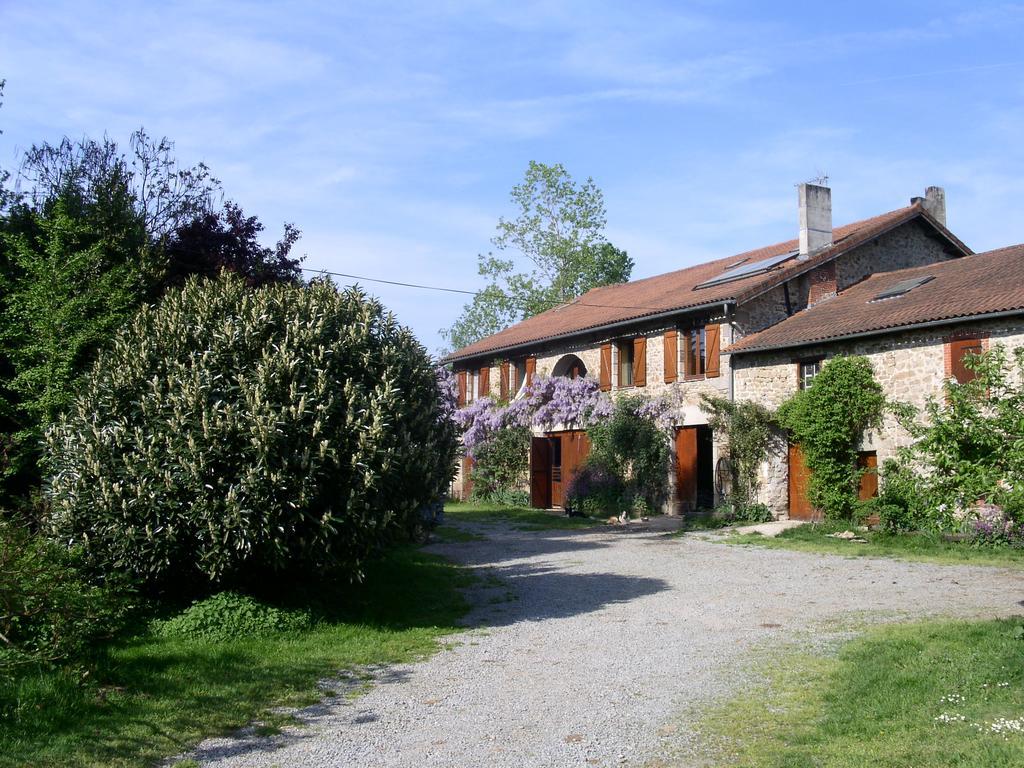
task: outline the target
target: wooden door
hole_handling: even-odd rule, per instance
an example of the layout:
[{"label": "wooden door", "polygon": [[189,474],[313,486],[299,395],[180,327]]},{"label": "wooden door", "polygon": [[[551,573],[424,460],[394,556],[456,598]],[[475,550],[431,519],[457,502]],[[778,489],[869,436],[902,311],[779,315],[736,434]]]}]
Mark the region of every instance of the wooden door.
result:
[{"label": "wooden door", "polygon": [[858,454],[858,468],[866,470],[860,479],[858,498],[863,501],[876,497],[878,493],[877,456],[876,451],[865,451]]},{"label": "wooden door", "polygon": [[567,487],[569,483],[585,462],[589,454],[590,444],[586,431],[568,431],[561,434],[562,446],[562,469],[563,487]]},{"label": "wooden door", "polygon": [[820,514],[811,505],[808,498],[808,487],[810,474],[799,445],[793,444],[789,445],[788,460],[789,515],[791,519],[806,520],[820,520]]},{"label": "wooden door", "polygon": [[676,461],[676,499],[679,510],[683,512],[696,510],[697,504],[698,470],[698,443],[696,427],[684,427],[677,429],[675,439]]},{"label": "wooden door", "polygon": [[564,444],[562,435],[556,435],[548,438],[550,442],[550,479],[551,483],[550,502],[550,507],[562,507],[564,499],[564,484],[563,479],[567,480],[563,474],[563,450]]},{"label": "wooden door", "polygon": [[545,437],[533,437],[531,441],[530,464],[530,470],[531,506],[535,508],[548,509],[551,505],[551,461],[550,440]]}]

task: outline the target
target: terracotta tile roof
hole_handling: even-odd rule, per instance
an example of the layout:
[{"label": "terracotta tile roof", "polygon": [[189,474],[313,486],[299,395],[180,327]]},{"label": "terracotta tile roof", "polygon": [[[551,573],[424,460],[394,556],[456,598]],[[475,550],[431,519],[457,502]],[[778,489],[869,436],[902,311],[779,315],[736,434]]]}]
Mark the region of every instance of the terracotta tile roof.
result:
[{"label": "terracotta tile roof", "polygon": [[[935,264],[873,275],[835,296],[798,313],[778,324],[740,340],[724,351],[729,354],[800,346],[857,335],[873,335],[920,324],[956,320],[997,313],[1018,312],[1024,316],[1024,244]],[[897,297],[873,300],[900,283],[928,277],[932,278]]]},{"label": "terracotta tile roof", "polygon": [[700,284],[719,276],[739,260],[754,262],[796,251],[799,243],[795,239],[653,277],[591,290],[578,299],[529,318],[450,354],[445,361],[455,361],[492,354],[554,338],[579,334],[621,322],[730,301],[741,302],[914,218],[920,217],[928,221],[965,253],[972,252],[928,214],[919,203],[835,229],[833,245],[804,261],[793,258],[783,262],[769,272],[714,286],[699,288]]}]

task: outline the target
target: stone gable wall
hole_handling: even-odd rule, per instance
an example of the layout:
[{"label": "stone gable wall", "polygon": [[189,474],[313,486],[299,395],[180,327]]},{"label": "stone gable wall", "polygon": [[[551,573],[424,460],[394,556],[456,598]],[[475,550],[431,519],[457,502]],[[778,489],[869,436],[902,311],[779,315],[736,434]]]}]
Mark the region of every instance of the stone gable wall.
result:
[{"label": "stone gable wall", "polygon": [[928,224],[916,220],[908,224],[892,230],[838,258],[836,276],[838,290],[842,291],[872,274],[910,268],[945,261],[960,255],[947,240],[938,236]]}]

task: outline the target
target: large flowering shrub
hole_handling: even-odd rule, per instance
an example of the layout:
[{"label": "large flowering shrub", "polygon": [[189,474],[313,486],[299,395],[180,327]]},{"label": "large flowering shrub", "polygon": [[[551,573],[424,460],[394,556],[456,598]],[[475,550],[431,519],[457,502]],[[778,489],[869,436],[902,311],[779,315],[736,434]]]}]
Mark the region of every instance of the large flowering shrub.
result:
[{"label": "large flowering shrub", "polygon": [[328,283],[250,289],[241,279],[226,277],[220,280],[192,281],[141,312],[118,335],[87,376],[77,400],[48,432],[50,524],[57,539],[81,548],[89,563],[132,574],[151,585],[179,589],[340,568],[357,575],[366,556],[419,524],[419,508],[441,498],[452,476],[458,438],[440,400],[436,374],[424,347],[378,302],[355,289],[339,291]]}]

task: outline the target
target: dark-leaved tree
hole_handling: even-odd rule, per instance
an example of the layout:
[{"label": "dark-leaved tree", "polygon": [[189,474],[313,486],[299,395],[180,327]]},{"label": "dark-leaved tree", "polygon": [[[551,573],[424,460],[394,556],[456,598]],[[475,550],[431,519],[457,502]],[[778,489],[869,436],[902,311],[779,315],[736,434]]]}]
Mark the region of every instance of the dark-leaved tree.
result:
[{"label": "dark-leaved tree", "polygon": [[161,287],[180,286],[191,276],[215,277],[223,270],[239,275],[251,286],[282,282],[295,283],[301,279],[300,259],[290,257],[290,251],[300,236],[300,231],[291,224],[285,223],[283,236],[273,248],[262,245],[257,238],[265,226],[254,216],[246,216],[238,205],[228,201],[220,212],[207,211],[180,225],[171,232],[164,247],[165,269]]}]

